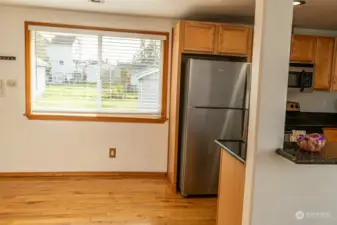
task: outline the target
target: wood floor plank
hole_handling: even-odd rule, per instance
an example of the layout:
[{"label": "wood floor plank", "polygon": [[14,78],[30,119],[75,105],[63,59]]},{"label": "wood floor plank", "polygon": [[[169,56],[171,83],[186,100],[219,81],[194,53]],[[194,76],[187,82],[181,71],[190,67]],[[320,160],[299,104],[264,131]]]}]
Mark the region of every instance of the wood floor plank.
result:
[{"label": "wood floor plank", "polygon": [[184,199],[179,194],[173,193],[169,185],[165,179],[148,179],[144,178],[140,179],[125,178],[121,179],[99,178],[68,178],[56,177],[54,178],[0,178],[0,225],[121,225],[215,225],[216,209],[216,199],[212,198],[206,198]]}]

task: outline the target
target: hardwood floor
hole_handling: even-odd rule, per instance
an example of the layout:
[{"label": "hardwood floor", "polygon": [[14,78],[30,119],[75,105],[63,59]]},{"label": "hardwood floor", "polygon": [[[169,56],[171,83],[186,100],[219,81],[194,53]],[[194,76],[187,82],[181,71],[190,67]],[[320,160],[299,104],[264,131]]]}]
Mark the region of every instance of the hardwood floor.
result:
[{"label": "hardwood floor", "polygon": [[216,199],[212,198],[183,199],[180,195],[172,192],[165,179],[122,179],[94,178],[0,178],[0,225],[112,225],[128,224],[136,225],[215,225],[216,209]]}]

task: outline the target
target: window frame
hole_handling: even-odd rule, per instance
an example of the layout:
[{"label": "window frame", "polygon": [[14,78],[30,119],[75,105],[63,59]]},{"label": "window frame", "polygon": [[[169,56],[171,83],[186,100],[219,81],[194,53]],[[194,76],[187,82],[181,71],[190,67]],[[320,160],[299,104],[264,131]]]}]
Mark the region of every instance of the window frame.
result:
[{"label": "window frame", "polygon": [[[26,110],[25,115],[29,120],[50,120],[73,121],[85,121],[108,122],[119,122],[142,123],[165,123],[167,120],[167,109],[168,87],[168,78],[169,56],[170,32],[161,32],[140,30],[124,29],[108,28],[87,26],[75,25],[62,24],[46,23],[25,21],[25,92],[25,106]],[[124,116],[106,116],[95,114],[86,115],[85,113],[76,115],[77,114],[62,114],[32,113],[32,106],[31,69],[31,31],[29,30],[29,26],[38,26],[62,28],[80,29],[89,30],[120,32],[128,33],[157,35],[166,36],[166,40],[163,41],[163,55],[162,66],[163,70],[161,88],[162,88],[161,99],[161,114],[160,118],[132,117]]]}]

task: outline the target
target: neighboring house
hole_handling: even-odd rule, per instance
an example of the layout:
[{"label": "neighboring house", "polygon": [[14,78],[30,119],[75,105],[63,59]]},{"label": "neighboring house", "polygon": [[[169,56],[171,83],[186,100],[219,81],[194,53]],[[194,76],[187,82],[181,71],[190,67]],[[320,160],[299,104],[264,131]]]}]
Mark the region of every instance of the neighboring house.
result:
[{"label": "neighboring house", "polygon": [[51,79],[49,80],[53,83],[64,83],[65,81],[69,81],[73,78],[73,74],[75,69],[74,65],[73,52],[73,44],[75,40],[75,36],[63,35],[58,35],[53,38],[51,42],[47,48],[47,53],[51,66]]},{"label": "neighboring house", "polygon": [[32,67],[32,91],[33,99],[40,97],[43,97],[44,94],[46,89],[46,71],[47,63],[42,60],[38,58],[37,57],[36,66],[37,67]]},{"label": "neighboring house", "polygon": [[47,48],[47,53],[49,60],[51,68],[50,75],[48,82],[54,83],[79,82],[85,81],[95,83],[99,78],[99,74],[101,74],[100,78],[102,82],[119,82],[121,79],[120,68],[117,66],[110,65],[106,63],[102,63],[99,67],[98,60],[89,60],[85,62],[81,63],[79,60],[74,58],[73,49],[75,43],[76,37],[67,35],[56,35],[51,41]]},{"label": "neighboring house", "polygon": [[132,76],[132,82],[133,84],[137,84],[138,88],[138,100],[139,108],[148,110],[149,109],[153,109],[154,110],[158,108],[158,102],[160,97],[158,94],[160,89],[160,85],[159,84],[158,79],[160,79],[159,72],[160,72],[158,68],[147,68],[140,71]]},{"label": "neighboring house", "polygon": [[[120,82],[121,80],[121,69],[118,67],[104,63],[100,66],[96,64],[86,66],[84,70],[85,72],[85,80],[88,82],[98,82],[96,81],[100,79],[103,82]],[[100,73],[100,78],[99,76]]]}]

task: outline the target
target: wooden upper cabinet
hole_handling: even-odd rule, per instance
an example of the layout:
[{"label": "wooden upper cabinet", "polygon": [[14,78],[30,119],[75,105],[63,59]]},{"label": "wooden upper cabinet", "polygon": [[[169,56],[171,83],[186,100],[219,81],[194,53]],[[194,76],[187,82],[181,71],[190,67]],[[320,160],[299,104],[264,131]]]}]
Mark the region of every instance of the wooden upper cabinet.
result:
[{"label": "wooden upper cabinet", "polygon": [[316,37],[310,36],[298,35],[294,35],[292,38],[291,53],[290,60],[292,61],[299,62],[303,62],[314,63],[315,57]]},{"label": "wooden upper cabinet", "polygon": [[222,54],[247,55],[251,52],[251,32],[249,27],[230,25],[219,25],[218,41],[217,50],[218,53]]},{"label": "wooden upper cabinet", "polygon": [[330,86],[330,81],[333,67],[334,45],[335,41],[334,38],[326,37],[317,37],[316,53],[315,62],[314,87],[315,89],[324,90],[329,90]]},{"label": "wooden upper cabinet", "polygon": [[331,91],[337,91],[337,37],[335,40],[334,50],[333,63],[333,68],[331,78]]},{"label": "wooden upper cabinet", "polygon": [[182,51],[189,53],[197,53],[229,55],[246,56],[250,58],[252,46],[252,28],[248,26],[242,25],[225,24],[204,22],[190,21],[181,21],[182,27],[181,25],[182,40]]},{"label": "wooden upper cabinet", "polygon": [[184,28],[183,51],[192,52],[194,52],[213,53],[215,49],[215,43],[216,25],[211,23],[198,22],[190,21],[183,21],[184,24]]}]

